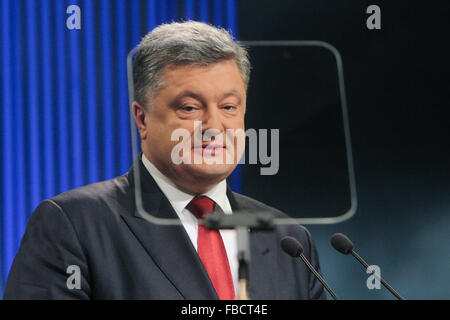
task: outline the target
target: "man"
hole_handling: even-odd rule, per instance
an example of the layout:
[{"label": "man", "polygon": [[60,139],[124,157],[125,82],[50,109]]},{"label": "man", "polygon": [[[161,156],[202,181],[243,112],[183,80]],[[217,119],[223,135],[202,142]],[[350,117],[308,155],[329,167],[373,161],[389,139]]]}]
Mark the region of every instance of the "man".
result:
[{"label": "man", "polygon": [[[282,218],[284,214],[257,201],[231,191],[226,184],[226,179],[234,169],[242,151],[236,138],[225,134],[231,130],[243,130],[246,107],[246,91],[249,79],[250,66],[245,49],[239,46],[226,31],[198,22],[185,22],[163,25],[155,29],[142,40],[135,58],[134,69],[135,100],[132,109],[141,138],[142,153],[136,161],[139,168],[114,179],[90,185],[61,194],[40,204],[30,219],[9,276],[4,298],[13,299],[234,299],[238,289],[238,270],[236,234],[234,230],[211,231],[197,223],[207,211],[228,214],[242,210],[253,211],[270,211]],[[249,270],[249,296],[254,299],[322,299],[326,296],[321,285],[302,263],[293,259],[280,250],[280,240],[287,235],[294,236],[304,245],[306,256],[318,270],[319,264],[316,249],[308,231],[300,225],[279,226],[272,232],[255,231],[250,233],[251,259]],[[179,219],[179,225],[161,225],[149,223],[135,207],[135,180],[138,173],[142,186],[142,200],[145,211],[159,218]],[[175,130],[183,130],[191,138],[182,142],[171,139]],[[189,147],[174,152],[180,142]],[[200,130],[201,142],[195,141],[196,131]],[[230,154],[233,161],[224,161]]]}]

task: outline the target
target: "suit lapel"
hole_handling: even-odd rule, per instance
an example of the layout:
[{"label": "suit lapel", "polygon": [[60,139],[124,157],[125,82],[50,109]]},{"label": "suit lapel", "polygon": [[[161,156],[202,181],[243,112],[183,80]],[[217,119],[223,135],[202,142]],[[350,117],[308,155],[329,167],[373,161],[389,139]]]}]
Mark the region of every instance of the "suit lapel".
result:
[{"label": "suit lapel", "polygon": [[[139,212],[135,210],[134,215],[124,214],[122,216],[130,229],[163,273],[185,299],[195,300],[200,299],[219,299],[202,263],[184,228],[179,220],[179,224],[173,225],[163,225],[153,224],[144,219]],[[172,206],[143,165],[139,157],[132,171],[136,172],[136,166],[139,165],[141,184],[143,206],[145,211],[156,217],[176,220],[178,218]],[[130,173],[130,187],[134,191],[134,181]],[[132,192],[134,201],[134,193]]]}]

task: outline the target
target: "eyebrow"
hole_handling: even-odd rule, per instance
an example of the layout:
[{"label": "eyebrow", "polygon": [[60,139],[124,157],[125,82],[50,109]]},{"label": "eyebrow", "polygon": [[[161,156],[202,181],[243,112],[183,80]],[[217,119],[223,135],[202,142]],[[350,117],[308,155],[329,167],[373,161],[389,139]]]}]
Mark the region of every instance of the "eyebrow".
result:
[{"label": "eyebrow", "polygon": [[241,96],[237,90],[233,89],[225,93],[221,96],[219,100],[222,100],[230,96],[236,96],[234,97],[238,98],[239,104],[241,101]]},{"label": "eyebrow", "polygon": [[[184,97],[191,97],[200,101],[204,102],[205,99],[203,98],[201,94],[189,90],[185,90],[178,94],[172,101],[176,102],[183,98]],[[237,97],[239,105],[241,102],[241,96],[237,90],[233,89],[231,89],[231,90],[225,93],[220,96],[219,100],[222,100],[228,97],[233,96]]]}]

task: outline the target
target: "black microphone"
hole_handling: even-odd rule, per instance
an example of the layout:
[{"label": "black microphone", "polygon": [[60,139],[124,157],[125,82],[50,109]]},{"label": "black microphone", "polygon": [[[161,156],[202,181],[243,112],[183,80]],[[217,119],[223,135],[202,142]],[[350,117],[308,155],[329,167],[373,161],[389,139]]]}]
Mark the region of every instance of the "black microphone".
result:
[{"label": "black microphone", "polygon": [[[350,253],[353,257],[363,265],[366,270],[367,270],[369,266],[354,250],[354,245],[350,239],[345,235],[341,233],[337,233],[332,236],[331,241],[331,245],[338,251],[346,255]],[[399,300],[406,300],[398,294],[383,278],[374,271],[372,273],[383,285],[386,288]]]},{"label": "black microphone", "polygon": [[311,264],[307,259],[303,253],[304,250],[303,247],[299,241],[292,237],[288,236],[281,239],[281,247],[286,253],[295,258],[300,257],[309,269],[321,283],[330,294],[334,300],[339,300],[338,298],[318,272],[317,272]]}]

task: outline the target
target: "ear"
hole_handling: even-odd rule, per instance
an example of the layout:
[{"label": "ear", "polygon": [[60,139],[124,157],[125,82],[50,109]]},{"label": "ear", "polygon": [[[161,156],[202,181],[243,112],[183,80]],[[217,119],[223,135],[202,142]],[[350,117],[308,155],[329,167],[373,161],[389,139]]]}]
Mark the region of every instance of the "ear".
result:
[{"label": "ear", "polygon": [[132,105],[132,110],[138,130],[139,131],[141,140],[145,140],[147,135],[148,129],[148,125],[146,121],[148,117],[148,114],[146,109],[136,101],[134,101]]}]

